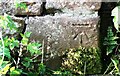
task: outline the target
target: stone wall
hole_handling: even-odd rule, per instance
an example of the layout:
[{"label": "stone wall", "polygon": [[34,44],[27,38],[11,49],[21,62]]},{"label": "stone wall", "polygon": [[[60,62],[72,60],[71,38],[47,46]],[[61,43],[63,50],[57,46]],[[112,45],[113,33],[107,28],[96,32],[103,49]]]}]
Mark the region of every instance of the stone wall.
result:
[{"label": "stone wall", "polygon": [[[57,60],[56,58],[60,56],[64,55],[66,49],[74,48],[78,48],[80,46],[90,47],[95,46],[93,47],[98,47],[98,38],[99,30],[98,32],[99,26],[99,21],[100,19],[98,15],[98,11],[101,6],[101,2],[93,2],[95,1],[90,2],[90,0],[78,0],[80,1],[68,0],[69,1],[63,0],[60,1],[56,0],[49,0],[43,1],[45,0],[40,0],[37,2],[31,2],[28,0],[22,0],[22,2],[26,3],[27,7],[27,10],[24,10],[19,8],[15,8],[15,4],[13,0],[7,0],[0,3],[0,15],[2,15],[5,13],[21,19],[25,21],[23,23],[24,28],[20,30],[23,32],[29,31],[33,33],[31,34],[30,38],[30,41],[38,41],[42,43],[44,39],[45,45],[44,43],[45,47],[44,49],[46,55],[46,59],[48,56],[48,60],[49,60],[53,61],[53,65],[55,62],[54,62],[54,58]],[[61,60],[60,59],[57,63],[61,62]],[[51,65],[49,64],[49,62],[45,64]],[[51,68],[53,69],[57,68],[55,67],[56,68]],[[22,30],[25,29],[25,31]],[[57,64],[56,66],[58,66]]]}]

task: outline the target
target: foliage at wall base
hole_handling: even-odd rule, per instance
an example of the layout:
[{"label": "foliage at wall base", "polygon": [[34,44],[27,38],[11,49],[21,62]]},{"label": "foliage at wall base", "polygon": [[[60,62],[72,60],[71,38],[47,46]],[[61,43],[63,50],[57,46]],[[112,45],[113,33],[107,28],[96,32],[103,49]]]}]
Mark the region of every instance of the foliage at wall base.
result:
[{"label": "foliage at wall base", "polygon": [[100,50],[96,49],[98,48],[92,47],[87,48],[85,47],[81,47],[77,49],[70,49],[67,54],[67,58],[64,58],[64,62],[62,63],[62,67],[66,70],[68,70],[74,73],[81,74],[97,74],[101,73],[101,66],[102,68],[100,57]]}]

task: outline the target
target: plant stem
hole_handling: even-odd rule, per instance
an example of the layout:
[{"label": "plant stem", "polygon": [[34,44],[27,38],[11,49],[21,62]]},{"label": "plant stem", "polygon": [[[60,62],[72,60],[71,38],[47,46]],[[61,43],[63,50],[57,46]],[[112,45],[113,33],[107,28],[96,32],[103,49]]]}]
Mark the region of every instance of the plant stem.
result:
[{"label": "plant stem", "polygon": [[23,47],[21,42],[20,47],[20,49],[17,62],[16,66],[18,69],[18,65],[20,62],[20,57],[22,54],[22,49]]},{"label": "plant stem", "polygon": [[113,62],[111,62],[106,70],[103,75],[105,75],[109,69],[112,63]]},{"label": "plant stem", "polygon": [[85,61],[84,70],[84,76],[85,76],[86,70],[86,63]]},{"label": "plant stem", "polygon": [[2,64],[4,59],[4,48],[5,48],[3,39],[2,34],[2,29],[0,32],[0,36],[2,43],[2,48],[3,54],[2,59],[0,64],[0,68]]},{"label": "plant stem", "polygon": [[41,63],[43,63],[44,53],[44,41],[43,39],[42,46],[42,56]]}]

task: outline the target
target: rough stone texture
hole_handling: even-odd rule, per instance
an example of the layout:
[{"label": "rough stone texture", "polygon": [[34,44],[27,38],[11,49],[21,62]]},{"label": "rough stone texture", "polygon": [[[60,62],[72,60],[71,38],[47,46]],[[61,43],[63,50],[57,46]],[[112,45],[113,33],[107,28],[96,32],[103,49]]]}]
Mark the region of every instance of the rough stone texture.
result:
[{"label": "rough stone texture", "polygon": [[42,2],[41,1],[37,2],[27,2],[26,0],[21,2],[27,3],[26,4],[27,6],[27,10],[19,8],[16,8],[15,6],[15,2],[10,0],[10,1],[5,2],[1,2],[0,5],[0,14],[6,13],[12,15],[41,15],[42,10],[41,5],[42,7]]},{"label": "rough stone texture", "polygon": [[[62,12],[67,13],[76,13],[80,15],[88,13],[92,13],[94,11],[99,10],[99,9],[101,5],[101,3],[100,2],[96,2],[88,0],[46,0],[46,9],[52,8],[61,9]],[[85,9],[86,12],[84,12]]]},{"label": "rough stone texture", "polygon": [[60,55],[64,54],[66,49],[73,48],[78,48],[80,46],[96,46],[97,48],[98,44],[98,38],[97,40],[98,33],[97,26],[99,19],[97,16],[92,16],[94,17],[88,16],[89,17],[73,16],[62,15],[60,16],[52,16],[36,17],[30,17],[28,21],[28,25],[27,26],[26,31],[31,31],[32,33],[30,37],[30,40],[33,41],[38,41],[42,42],[43,38],[46,42],[47,48],[47,52],[45,53],[50,54],[54,57],[56,55]]},{"label": "rough stone texture", "polygon": [[[98,25],[99,19],[98,14],[97,14],[99,9],[101,6],[101,0],[98,1],[100,2],[96,2],[96,0],[19,0],[27,4],[27,11],[24,10],[19,8],[16,9],[14,5],[14,0],[3,0],[0,4],[0,14],[1,16],[4,12],[5,13],[12,15],[20,15],[18,16],[27,15],[34,15],[38,17],[29,17],[28,21],[27,19],[26,22],[27,26],[26,28],[26,32],[28,31],[32,32],[30,39],[32,41],[38,41],[41,43],[42,43],[44,39],[44,50],[46,55],[45,55],[48,60],[46,58],[46,65],[51,68],[54,69],[60,67],[62,61],[61,59],[62,55],[67,51],[64,50],[72,48],[77,48],[80,46],[87,46],[85,47],[92,46],[98,47]],[[22,19],[21,18],[19,22],[19,18],[15,19],[14,18],[12,19],[18,23],[23,23],[19,26],[22,26],[20,30],[22,31],[22,30],[24,26],[24,20]],[[44,16],[40,16],[42,12],[43,15],[50,14],[54,14],[54,16],[48,16],[50,15]],[[44,1],[44,5],[43,3]]]}]

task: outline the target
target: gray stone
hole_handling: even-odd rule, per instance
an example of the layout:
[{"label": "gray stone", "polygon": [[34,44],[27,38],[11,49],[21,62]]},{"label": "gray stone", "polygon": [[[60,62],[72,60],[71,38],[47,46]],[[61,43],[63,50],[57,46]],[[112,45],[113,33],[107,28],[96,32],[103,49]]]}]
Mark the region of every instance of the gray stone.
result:
[{"label": "gray stone", "polygon": [[37,41],[42,42],[44,39],[46,47],[46,49],[45,53],[48,54],[50,54],[50,57],[52,57],[60,55],[60,56],[64,54],[66,49],[74,48],[78,48],[80,46],[87,46],[85,47],[92,46],[98,47],[98,25],[99,17],[95,16],[88,16],[84,17],[80,16],[69,16],[65,15],[57,16],[51,16],[47,15],[49,16],[39,17],[31,17],[29,18],[26,30],[27,31],[33,32],[32,33],[30,37],[30,40],[33,41]]},{"label": "gray stone", "polygon": [[101,2],[94,2],[94,0],[90,1],[92,0],[46,0],[46,9],[53,8],[59,9],[64,13],[75,13],[80,15],[85,14],[92,13],[94,11],[99,10],[99,9],[101,6]]},{"label": "gray stone", "polygon": [[[16,8],[15,4],[16,5],[15,1],[11,1],[11,0],[8,1],[6,2],[0,2],[0,14],[2,15],[3,13],[6,13],[11,15],[41,15],[41,12],[42,12],[42,7],[41,6],[42,6],[42,1],[39,1],[39,2],[31,2],[29,1],[28,2],[25,0],[24,1],[20,2],[21,3],[23,2],[24,3],[27,5],[26,11],[25,9],[21,9],[21,8]],[[19,2],[18,3],[19,3]]]}]

